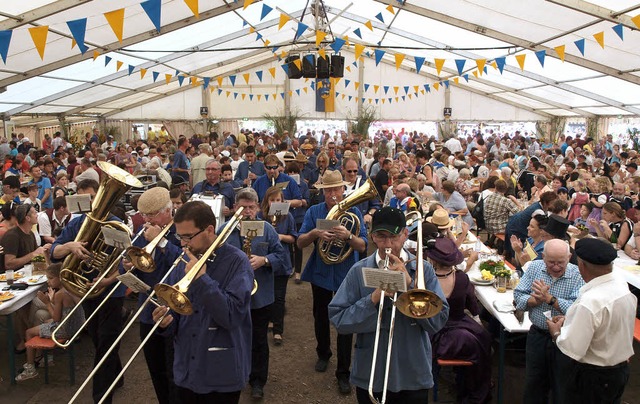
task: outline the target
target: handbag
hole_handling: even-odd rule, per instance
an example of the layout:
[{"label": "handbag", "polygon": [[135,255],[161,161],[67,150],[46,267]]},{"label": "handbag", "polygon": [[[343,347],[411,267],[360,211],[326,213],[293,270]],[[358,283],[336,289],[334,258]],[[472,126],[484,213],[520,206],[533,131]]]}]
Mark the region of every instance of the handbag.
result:
[{"label": "handbag", "polygon": [[476,223],[478,229],[484,229],[485,227],[484,210],[484,198],[483,198],[478,201],[478,202],[473,209],[471,213],[472,217],[475,219]]}]

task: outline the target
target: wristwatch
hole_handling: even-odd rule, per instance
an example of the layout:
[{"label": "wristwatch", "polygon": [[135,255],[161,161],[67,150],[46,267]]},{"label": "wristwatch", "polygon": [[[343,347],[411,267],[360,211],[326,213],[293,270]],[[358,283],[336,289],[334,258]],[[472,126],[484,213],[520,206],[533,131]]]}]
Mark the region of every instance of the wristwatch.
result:
[{"label": "wristwatch", "polygon": [[554,306],[557,301],[557,298],[553,296],[552,296],[548,304],[551,306]]},{"label": "wristwatch", "polygon": [[353,238],[353,234],[350,234],[348,239],[350,242]]},{"label": "wristwatch", "polygon": [[265,262],[265,266],[270,266],[270,262],[268,258],[265,256],[264,258]]}]

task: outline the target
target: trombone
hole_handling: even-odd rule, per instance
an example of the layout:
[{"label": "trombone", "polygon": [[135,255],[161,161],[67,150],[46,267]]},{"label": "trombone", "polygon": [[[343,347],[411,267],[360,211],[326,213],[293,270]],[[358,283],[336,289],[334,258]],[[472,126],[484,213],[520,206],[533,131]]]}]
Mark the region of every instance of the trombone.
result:
[{"label": "trombone", "polygon": [[125,255],[128,261],[132,263],[134,268],[146,273],[154,272],[155,266],[155,262],[153,258],[153,253],[155,249],[165,236],[173,225],[174,221],[172,219],[149,244],[142,248],[132,245],[125,250]]},{"label": "trombone", "polygon": [[[80,327],[73,336],[69,338],[64,342],[56,337],[57,332],[64,327],[67,321],[71,318],[74,311],[79,309],[82,307],[82,303],[91,295],[93,290],[97,288],[100,282],[108,275],[112,273],[112,268],[120,263],[120,261],[125,255],[128,249],[122,251],[119,255],[113,262],[108,270],[104,271],[99,277],[94,280],[94,283],[84,296],[78,302],[71,311],[52,332],[51,337],[55,344],[62,348],[67,348],[76,340],[79,335],[105,303],[115,292],[121,282],[116,283],[102,301]],[[144,232],[144,227],[136,235],[132,241],[133,244]]]},{"label": "trombone", "polygon": [[[385,291],[382,291],[379,304],[378,317],[374,342],[374,346],[368,391],[369,396],[372,403],[385,403],[386,399],[389,371],[395,322],[397,292],[395,292],[392,298],[394,305],[392,306],[389,335],[387,346],[388,346],[385,364],[385,370],[382,397],[380,402],[376,399],[373,392],[375,377],[375,372],[381,327],[384,310]],[[389,270],[389,255],[391,252],[391,248],[385,248],[385,258],[383,266],[383,270]]]}]

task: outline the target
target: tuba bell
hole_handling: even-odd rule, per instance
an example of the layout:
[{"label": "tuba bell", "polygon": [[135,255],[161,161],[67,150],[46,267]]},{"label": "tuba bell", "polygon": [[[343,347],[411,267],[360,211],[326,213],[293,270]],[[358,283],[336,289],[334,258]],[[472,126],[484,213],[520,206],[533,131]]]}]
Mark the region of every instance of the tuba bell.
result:
[{"label": "tuba bell", "polygon": [[117,262],[120,257],[120,250],[105,244],[101,229],[106,226],[130,234],[130,230],[124,223],[107,220],[113,207],[124,194],[131,188],[142,188],[142,184],[136,177],[114,165],[102,161],[97,163],[104,175],[97,192],[92,202],[92,211],[88,213],[74,241],[88,243],[87,249],[92,255],[90,259],[83,260],[72,254],[68,255],[63,263],[63,268],[60,273],[60,279],[66,290],[78,297],[94,298],[98,296],[104,291],[104,287],[91,287],[87,284],[92,281],[86,276],[96,274],[93,280],[106,278],[117,269]]},{"label": "tuba bell", "polygon": [[[362,186],[354,191],[346,198],[332,207],[328,213],[326,219],[329,220],[337,220],[357,238],[360,233],[360,221],[358,216],[347,211],[352,207],[369,200],[379,197],[374,184],[370,177]],[[323,262],[330,265],[343,262],[352,252],[353,248],[342,240],[333,240],[329,242],[322,240],[318,243],[318,253]]]}]

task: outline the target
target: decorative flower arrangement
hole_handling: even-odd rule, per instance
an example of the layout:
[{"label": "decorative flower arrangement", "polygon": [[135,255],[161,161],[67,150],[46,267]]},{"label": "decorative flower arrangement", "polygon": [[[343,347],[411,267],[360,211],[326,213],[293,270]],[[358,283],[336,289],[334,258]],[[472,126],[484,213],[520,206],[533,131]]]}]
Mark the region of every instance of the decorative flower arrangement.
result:
[{"label": "decorative flower arrangement", "polygon": [[37,255],[32,258],[31,262],[36,263],[42,263],[46,262],[45,259],[46,258],[42,255]]}]

